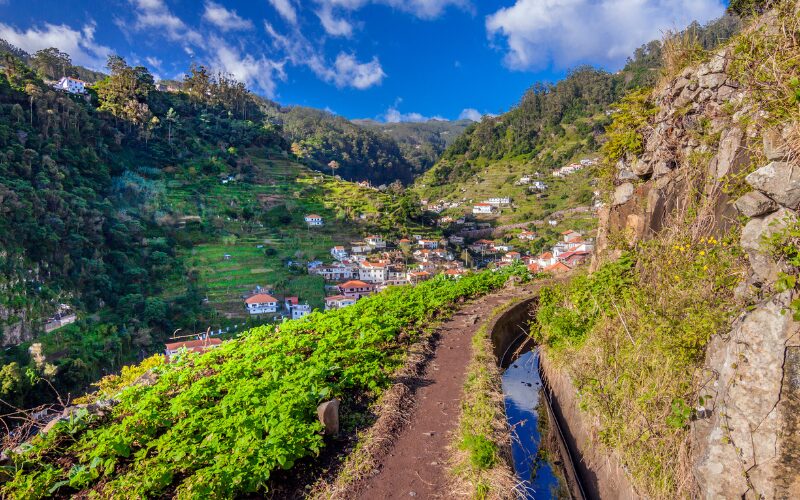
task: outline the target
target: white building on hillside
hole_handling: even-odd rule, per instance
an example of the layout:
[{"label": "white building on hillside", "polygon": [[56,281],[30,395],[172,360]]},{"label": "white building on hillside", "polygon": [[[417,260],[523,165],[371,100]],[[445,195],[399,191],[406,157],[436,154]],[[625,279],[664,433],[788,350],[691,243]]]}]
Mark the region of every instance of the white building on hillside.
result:
[{"label": "white building on hillside", "polygon": [[57,83],[52,86],[56,89],[61,90],[74,94],[85,94],[86,92],[85,87],[87,83],[81,80],[70,77],[62,77]]},{"label": "white building on hillside", "polygon": [[511,201],[510,197],[492,197],[487,200],[487,203],[495,207],[501,207],[510,205]]},{"label": "white building on hillside", "polygon": [[309,226],[323,226],[324,222],[323,223],[323,219],[320,215],[314,214],[309,214],[304,217],[305,222]]},{"label": "white building on hillside", "polygon": [[246,299],[245,304],[249,314],[253,315],[262,314],[271,314],[277,312],[278,304],[278,300],[270,295],[264,294],[256,294]]},{"label": "white building on hillside", "polygon": [[311,309],[310,305],[306,304],[300,304],[294,305],[291,309],[291,313],[292,319],[299,319],[308,315],[311,314]]},{"label": "white building on hillside", "polygon": [[334,246],[330,252],[333,258],[340,261],[345,259],[349,256],[344,246]]},{"label": "white building on hillside", "polygon": [[368,283],[382,283],[386,281],[387,277],[387,269],[386,265],[379,263],[374,263],[365,261],[360,263],[359,272],[359,279]]},{"label": "white building on hillside", "polygon": [[494,212],[494,208],[491,204],[487,203],[478,203],[473,205],[473,214],[491,214]]}]

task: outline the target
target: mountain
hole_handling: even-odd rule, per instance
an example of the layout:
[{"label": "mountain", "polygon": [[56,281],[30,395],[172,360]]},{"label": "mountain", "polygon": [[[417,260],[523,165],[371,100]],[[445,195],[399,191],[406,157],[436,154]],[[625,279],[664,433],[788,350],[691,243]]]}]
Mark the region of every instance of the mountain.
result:
[{"label": "mountain", "polygon": [[333,160],[339,165],[336,174],[350,180],[367,180],[376,185],[387,184],[397,181],[404,183],[411,183],[419,172],[406,156],[394,139],[378,130],[362,127],[344,118],[322,110],[297,106],[282,106],[265,100],[264,108],[267,118],[279,125],[288,141],[292,144],[292,152],[313,169],[331,172],[329,165]]},{"label": "mountain", "polygon": [[366,128],[381,132],[393,138],[399,145],[404,157],[415,167],[415,173],[420,174],[424,172],[434,165],[441,155],[473,122],[467,119],[452,121],[432,119],[424,122],[409,122],[387,123],[365,119],[363,120],[353,120],[354,123]]}]

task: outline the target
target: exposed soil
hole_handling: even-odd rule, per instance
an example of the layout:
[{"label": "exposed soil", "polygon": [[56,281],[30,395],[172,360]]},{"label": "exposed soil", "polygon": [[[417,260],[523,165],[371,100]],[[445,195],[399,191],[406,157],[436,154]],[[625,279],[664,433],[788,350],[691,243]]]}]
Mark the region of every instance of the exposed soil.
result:
[{"label": "exposed soil", "polygon": [[533,286],[506,288],[464,306],[438,329],[433,352],[421,376],[405,382],[414,394],[413,400],[408,400],[412,407],[403,412],[407,417],[407,424],[403,426],[382,458],[376,474],[353,484],[345,494],[347,498],[374,499],[401,498],[449,498],[447,462],[449,456],[448,449],[458,422],[462,392],[466,371],[471,355],[471,339],[497,306],[529,294]]}]

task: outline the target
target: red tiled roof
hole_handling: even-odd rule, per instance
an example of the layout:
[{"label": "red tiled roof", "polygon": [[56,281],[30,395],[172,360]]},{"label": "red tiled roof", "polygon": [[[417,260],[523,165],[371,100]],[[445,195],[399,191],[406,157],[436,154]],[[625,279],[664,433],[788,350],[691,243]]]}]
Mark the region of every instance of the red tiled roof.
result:
[{"label": "red tiled roof", "polygon": [[308,214],[310,215],[306,215],[305,218],[323,218],[319,215],[315,214]]},{"label": "red tiled roof", "polygon": [[487,203],[477,203],[473,205],[477,207],[493,206],[491,204]]},{"label": "red tiled roof", "polygon": [[265,294],[256,294],[246,299],[245,302],[247,304],[270,303],[270,302],[277,303],[277,299],[269,295]]},{"label": "red tiled roof", "polygon": [[293,297],[287,297],[285,298],[285,302],[288,302],[294,305],[297,305],[299,302],[299,297],[291,296]]},{"label": "red tiled roof", "polygon": [[553,257],[553,254],[550,252],[544,252],[546,253],[542,253],[540,256],[541,259],[549,259]]},{"label": "red tiled roof", "polygon": [[545,268],[545,272],[546,271],[565,272],[571,270],[571,268],[562,262],[559,261],[552,265]]}]

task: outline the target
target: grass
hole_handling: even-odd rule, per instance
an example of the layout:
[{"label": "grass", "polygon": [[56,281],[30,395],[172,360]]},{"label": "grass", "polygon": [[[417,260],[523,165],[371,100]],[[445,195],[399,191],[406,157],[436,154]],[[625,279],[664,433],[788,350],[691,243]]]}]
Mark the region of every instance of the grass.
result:
[{"label": "grass", "polygon": [[451,460],[451,471],[456,480],[458,494],[479,499],[490,498],[516,498],[517,479],[510,462],[503,449],[510,448],[510,432],[506,421],[500,371],[492,349],[488,328],[492,321],[508,309],[512,304],[506,303],[495,308],[472,338],[472,355],[467,371],[463,392],[462,408],[457,431],[452,442],[453,456]]}]

